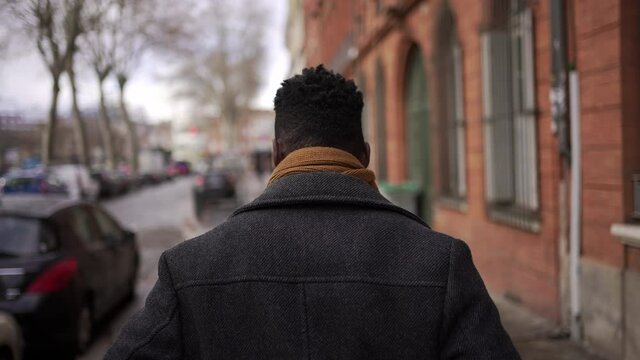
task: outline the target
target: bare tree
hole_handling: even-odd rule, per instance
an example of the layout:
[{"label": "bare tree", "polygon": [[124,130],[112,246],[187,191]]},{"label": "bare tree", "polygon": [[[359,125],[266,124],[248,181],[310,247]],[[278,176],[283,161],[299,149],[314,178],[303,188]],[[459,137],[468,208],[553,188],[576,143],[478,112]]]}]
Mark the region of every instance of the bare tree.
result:
[{"label": "bare tree", "polygon": [[70,60],[77,50],[75,42],[79,34],[77,25],[81,20],[81,16],[84,0],[35,0],[23,1],[13,0],[8,3],[12,13],[20,22],[28,37],[34,40],[39,53],[46,65],[51,77],[52,83],[51,101],[47,121],[43,135],[41,155],[43,165],[47,166],[54,159],[55,131],[58,113],[58,101],[60,90],[60,78],[67,68]]},{"label": "bare tree", "polygon": [[133,172],[138,172],[138,158],[139,146],[135,123],[131,118],[126,104],[125,93],[126,87],[134,71],[138,67],[142,57],[150,50],[173,48],[175,44],[185,40],[186,35],[186,18],[190,5],[188,1],[174,2],[167,0],[139,0],[133,1],[117,0],[118,18],[116,29],[116,42],[114,64],[114,70],[119,90],[119,104],[123,120],[127,129],[129,163]]},{"label": "bare tree", "polygon": [[139,149],[138,138],[136,127],[129,114],[125,99],[125,89],[130,77],[131,70],[147,45],[145,30],[148,25],[148,19],[143,15],[146,15],[144,9],[145,2],[128,2],[124,0],[118,1],[119,22],[118,31],[118,46],[116,50],[114,61],[115,73],[119,91],[119,105],[122,117],[127,129],[128,145],[128,158],[131,169],[134,173],[138,173],[138,155]]},{"label": "bare tree", "polygon": [[116,161],[110,115],[107,108],[105,93],[105,82],[114,69],[115,50],[117,45],[115,36],[116,26],[117,9],[115,8],[116,2],[112,0],[91,0],[87,1],[88,13],[88,21],[90,25],[84,38],[83,50],[85,50],[85,55],[98,81],[99,93],[99,124],[101,137],[105,156],[104,158],[106,167],[111,170],[115,169]]},{"label": "bare tree", "polygon": [[199,25],[199,36],[190,49],[188,58],[183,63],[176,77],[181,86],[178,95],[192,100],[197,106],[214,109],[227,127],[227,137],[232,148],[238,141],[238,123],[243,113],[250,105],[261,84],[261,67],[265,52],[263,35],[266,31],[265,20],[269,18],[268,9],[263,7],[261,2],[245,0],[236,1],[224,0],[212,0],[206,2],[205,7],[194,22]]},{"label": "bare tree", "polygon": [[6,54],[6,50],[8,49],[11,38],[11,25],[14,25],[10,20],[10,11],[9,2],[0,1],[0,23],[4,24],[4,26],[0,27],[0,58],[2,58],[3,54]]},{"label": "bare tree", "polygon": [[84,33],[85,29],[84,24],[86,19],[82,18],[83,12],[84,0],[77,1],[77,7],[78,15],[73,23],[66,24],[65,29],[66,38],[68,39],[68,46],[71,51],[67,64],[66,69],[67,76],[71,87],[72,103],[72,116],[74,127],[74,136],[77,149],[81,163],[87,167],[90,166],[89,148],[87,138],[85,124],[82,114],[79,108],[77,92],[78,93],[76,78],[75,65],[76,54],[78,53],[78,41],[80,36]]}]

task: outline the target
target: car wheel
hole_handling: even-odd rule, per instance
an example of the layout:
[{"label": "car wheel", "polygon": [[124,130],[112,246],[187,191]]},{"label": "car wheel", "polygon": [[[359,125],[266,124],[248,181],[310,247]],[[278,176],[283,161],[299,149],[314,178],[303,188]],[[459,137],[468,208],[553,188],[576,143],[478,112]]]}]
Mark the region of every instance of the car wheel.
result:
[{"label": "car wheel", "polygon": [[90,343],[92,339],[93,327],[93,317],[91,309],[87,303],[84,303],[78,315],[76,326],[76,347],[77,353],[82,354],[87,350]]}]

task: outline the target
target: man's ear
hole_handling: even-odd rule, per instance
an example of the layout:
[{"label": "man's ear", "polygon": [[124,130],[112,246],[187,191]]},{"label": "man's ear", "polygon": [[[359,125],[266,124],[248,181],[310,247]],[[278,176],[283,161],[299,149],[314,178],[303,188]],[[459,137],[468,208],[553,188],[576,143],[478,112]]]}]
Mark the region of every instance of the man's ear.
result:
[{"label": "man's ear", "polygon": [[280,162],[284,159],[284,153],[282,150],[282,146],[278,143],[277,139],[274,138],[272,142],[272,158],[274,166],[278,166]]},{"label": "man's ear", "polygon": [[359,160],[366,169],[369,165],[370,161],[370,144],[367,142],[365,142],[364,145],[364,150]]}]

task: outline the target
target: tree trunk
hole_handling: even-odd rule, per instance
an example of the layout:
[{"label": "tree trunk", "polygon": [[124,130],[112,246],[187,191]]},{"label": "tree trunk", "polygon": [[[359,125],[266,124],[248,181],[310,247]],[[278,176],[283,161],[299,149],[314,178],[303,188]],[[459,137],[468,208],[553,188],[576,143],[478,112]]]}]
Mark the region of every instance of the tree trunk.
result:
[{"label": "tree trunk", "polygon": [[60,90],[59,82],[60,78],[60,74],[52,74],[53,85],[52,86],[52,95],[49,113],[47,122],[45,125],[44,131],[42,135],[42,140],[41,159],[43,167],[46,167],[50,165],[55,156],[54,150],[55,142],[55,132],[57,125],[57,113],[58,101]]},{"label": "tree trunk", "polygon": [[119,101],[123,119],[126,125],[129,142],[129,164],[131,168],[132,174],[137,174],[139,167],[138,160],[139,146],[136,128],[130,117],[126,106],[124,92],[127,81],[127,78],[123,76],[118,76],[119,90]]},{"label": "tree trunk", "polygon": [[99,76],[99,94],[100,98],[99,111],[99,120],[100,130],[105,156],[106,167],[110,170],[115,170],[116,162],[114,150],[113,139],[108,111],[106,105],[104,90],[104,77]]},{"label": "tree trunk", "polygon": [[229,104],[228,100],[224,106],[223,104],[222,116],[223,120],[226,125],[226,132],[225,136],[227,139],[228,150],[235,150],[238,145],[239,139],[239,126],[238,121],[237,110],[234,105]]},{"label": "tree trunk", "polygon": [[90,161],[88,145],[84,120],[80,111],[79,108],[77,96],[77,87],[73,60],[70,60],[67,72],[71,87],[72,101],[72,114],[74,126],[74,135],[77,147],[76,150],[79,155],[80,162],[88,168],[90,167]]}]

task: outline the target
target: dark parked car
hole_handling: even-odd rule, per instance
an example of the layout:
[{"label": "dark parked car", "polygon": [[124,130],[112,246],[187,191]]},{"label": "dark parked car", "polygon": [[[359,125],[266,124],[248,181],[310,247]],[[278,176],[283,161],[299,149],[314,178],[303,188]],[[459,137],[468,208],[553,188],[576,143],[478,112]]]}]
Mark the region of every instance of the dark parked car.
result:
[{"label": "dark parked car", "polygon": [[206,173],[196,176],[193,191],[196,214],[200,214],[204,206],[205,205],[210,202],[222,199],[233,198],[236,194],[234,181],[231,175],[223,172],[215,171],[210,171]]},{"label": "dark parked car", "polygon": [[112,171],[98,170],[91,173],[91,177],[99,183],[100,187],[100,197],[109,197],[122,194],[128,191],[129,185],[127,178],[122,173],[117,171]]},{"label": "dark parked car", "polygon": [[36,170],[22,170],[9,173],[4,179],[1,191],[6,194],[15,193],[49,194],[67,194],[68,190],[62,181],[56,176],[47,172]]},{"label": "dark parked car", "polygon": [[84,351],[91,340],[93,324],[104,317],[117,305],[134,294],[139,258],[135,234],[122,228],[107,212],[98,205],[51,196],[23,195],[3,198],[0,207],[0,310],[12,314],[22,328],[27,351],[54,348],[58,351]]},{"label": "dark parked car", "polygon": [[141,185],[154,185],[159,184],[166,180],[167,180],[167,176],[165,172],[163,171],[158,171],[154,172],[149,171],[141,173],[140,178]]}]

